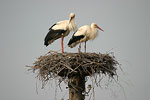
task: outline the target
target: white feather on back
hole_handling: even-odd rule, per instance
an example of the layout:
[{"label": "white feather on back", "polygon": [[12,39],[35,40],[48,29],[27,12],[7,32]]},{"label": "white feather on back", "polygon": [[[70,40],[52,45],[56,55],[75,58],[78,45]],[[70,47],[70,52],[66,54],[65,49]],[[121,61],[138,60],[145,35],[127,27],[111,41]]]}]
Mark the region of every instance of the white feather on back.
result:
[{"label": "white feather on back", "polygon": [[97,35],[98,32],[96,28],[88,26],[89,25],[85,25],[81,27],[80,27],[76,33],[75,32],[74,36],[78,36],[82,35],[86,36],[82,39],[81,40],[81,41],[94,40]]},{"label": "white feather on back", "polygon": [[89,30],[90,27],[86,25],[85,25],[81,27],[80,27],[76,33],[75,32],[74,36],[86,35]]},{"label": "white feather on back", "polygon": [[66,30],[69,22],[68,20],[62,20],[64,21],[57,22],[55,26],[52,27],[53,30],[58,30],[63,29],[61,30]]}]

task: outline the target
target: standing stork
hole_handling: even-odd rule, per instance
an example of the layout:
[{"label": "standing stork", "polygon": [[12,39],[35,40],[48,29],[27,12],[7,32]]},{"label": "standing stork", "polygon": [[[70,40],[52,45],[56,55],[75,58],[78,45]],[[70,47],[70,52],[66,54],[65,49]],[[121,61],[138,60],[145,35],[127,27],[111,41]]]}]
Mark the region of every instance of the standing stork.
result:
[{"label": "standing stork", "polygon": [[44,45],[47,46],[56,40],[56,39],[61,38],[61,43],[62,55],[64,51],[63,44],[63,38],[69,34],[71,32],[69,31],[74,31],[75,33],[76,27],[75,18],[75,14],[74,13],[70,13],[69,20],[66,20],[60,21],[53,25],[49,28],[49,31],[46,36],[44,40]]},{"label": "standing stork", "polygon": [[68,44],[68,46],[72,48],[76,46],[76,45],[80,43],[79,48],[79,53],[81,48],[81,43],[84,42],[85,42],[85,53],[86,51],[86,41],[90,40],[94,40],[97,35],[98,31],[96,28],[97,28],[102,31],[105,31],[99,27],[96,23],[92,23],[91,26],[85,25],[79,28],[73,35]]}]

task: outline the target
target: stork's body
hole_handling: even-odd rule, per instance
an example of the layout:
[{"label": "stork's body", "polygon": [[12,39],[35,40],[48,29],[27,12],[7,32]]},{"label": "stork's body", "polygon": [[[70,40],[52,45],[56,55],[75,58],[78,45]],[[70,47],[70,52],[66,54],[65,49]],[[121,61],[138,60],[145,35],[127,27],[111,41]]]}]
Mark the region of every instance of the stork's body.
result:
[{"label": "stork's body", "polygon": [[96,25],[98,24],[92,23],[91,26],[85,25],[79,28],[73,35],[68,44],[68,46],[72,48],[76,46],[76,45],[80,43],[79,47],[79,51],[80,53],[81,43],[84,42],[85,42],[85,53],[86,51],[86,41],[90,40],[94,40],[98,33],[98,30],[95,28],[101,29],[99,30],[104,31],[99,27]]},{"label": "stork's body", "polygon": [[75,15],[76,14],[72,13],[71,12],[69,20],[65,20],[58,22],[50,27],[49,30],[49,31],[46,36],[44,41],[44,45],[48,46],[50,44],[56,40],[56,39],[61,38],[61,40],[62,54],[64,52],[63,43],[63,38],[69,34],[71,30],[72,31],[75,31],[76,30]]}]

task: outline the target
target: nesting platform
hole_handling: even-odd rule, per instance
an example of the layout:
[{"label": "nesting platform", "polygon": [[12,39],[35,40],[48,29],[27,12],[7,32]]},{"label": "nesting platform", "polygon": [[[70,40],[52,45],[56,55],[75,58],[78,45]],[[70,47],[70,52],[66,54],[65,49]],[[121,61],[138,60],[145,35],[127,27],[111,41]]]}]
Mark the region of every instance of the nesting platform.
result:
[{"label": "nesting platform", "polygon": [[118,64],[118,62],[116,61],[114,56],[110,54],[92,53],[68,53],[66,52],[62,54],[57,52],[51,51],[46,54],[47,55],[41,56],[39,57],[31,67],[34,73],[37,69],[38,76],[40,79],[41,80],[44,82],[48,81],[50,79],[58,77],[58,76],[62,78],[68,79],[71,77],[78,75],[86,77],[86,76],[90,76],[94,74],[103,74],[108,75],[111,77],[112,77],[117,74],[116,73],[117,68],[116,67]]}]

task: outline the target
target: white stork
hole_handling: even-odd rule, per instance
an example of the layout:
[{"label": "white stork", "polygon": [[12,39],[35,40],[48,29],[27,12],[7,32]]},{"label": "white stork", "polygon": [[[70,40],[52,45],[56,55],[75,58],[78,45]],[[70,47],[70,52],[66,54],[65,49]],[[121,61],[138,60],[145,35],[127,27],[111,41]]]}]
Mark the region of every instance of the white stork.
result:
[{"label": "white stork", "polygon": [[92,23],[91,26],[85,25],[79,28],[73,35],[68,44],[69,47],[73,48],[74,47],[79,43],[80,43],[79,47],[79,51],[80,53],[81,46],[81,42],[85,42],[85,53],[86,51],[86,41],[90,40],[94,40],[97,35],[98,31],[96,28],[97,28],[102,31],[105,31],[99,27],[96,23]]},{"label": "white stork", "polygon": [[71,32],[69,31],[74,31],[75,33],[76,29],[75,16],[75,14],[74,13],[70,13],[69,20],[66,20],[60,21],[53,25],[49,28],[49,31],[46,36],[44,41],[44,45],[48,46],[50,44],[56,40],[56,39],[61,38],[61,41],[62,55],[64,51],[63,44],[63,38],[69,34]]}]

